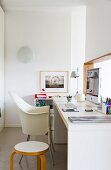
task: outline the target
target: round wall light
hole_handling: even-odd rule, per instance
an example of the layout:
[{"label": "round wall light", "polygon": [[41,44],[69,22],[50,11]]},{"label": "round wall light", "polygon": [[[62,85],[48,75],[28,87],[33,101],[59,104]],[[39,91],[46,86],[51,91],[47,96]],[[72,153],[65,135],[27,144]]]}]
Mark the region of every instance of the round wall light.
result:
[{"label": "round wall light", "polygon": [[33,58],[34,55],[32,49],[28,46],[23,46],[21,47],[20,47],[17,53],[17,57],[19,61],[19,62],[27,64],[28,63],[30,63]]}]

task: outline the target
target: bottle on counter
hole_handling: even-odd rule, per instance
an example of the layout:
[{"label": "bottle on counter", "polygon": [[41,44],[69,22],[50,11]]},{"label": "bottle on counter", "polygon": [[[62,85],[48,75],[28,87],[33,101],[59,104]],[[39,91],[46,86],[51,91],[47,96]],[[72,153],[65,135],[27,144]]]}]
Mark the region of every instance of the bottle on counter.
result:
[{"label": "bottle on counter", "polygon": [[106,114],[108,115],[109,114],[109,110],[107,105],[106,110]]},{"label": "bottle on counter", "polygon": [[111,114],[111,98],[107,98],[106,101],[105,105],[106,103],[106,114]]},{"label": "bottle on counter", "polygon": [[106,98],[106,100],[105,104],[108,105],[108,98]]},{"label": "bottle on counter", "polygon": [[105,105],[106,103],[106,113],[108,116],[109,112],[109,108],[108,103],[109,105],[109,99],[107,97],[106,101]]},{"label": "bottle on counter", "polygon": [[109,100],[109,105],[108,103],[109,107],[109,114],[111,114],[111,97]]}]

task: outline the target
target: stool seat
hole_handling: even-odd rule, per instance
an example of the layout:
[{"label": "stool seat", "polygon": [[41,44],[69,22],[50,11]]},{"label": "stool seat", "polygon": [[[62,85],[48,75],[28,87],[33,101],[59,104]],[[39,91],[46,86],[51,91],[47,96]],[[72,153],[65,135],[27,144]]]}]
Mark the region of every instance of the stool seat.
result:
[{"label": "stool seat", "polygon": [[10,159],[10,170],[13,170],[13,164],[14,156],[15,154],[19,154],[27,156],[36,156],[37,158],[37,170],[46,170],[46,161],[45,154],[49,147],[48,144],[42,142],[36,141],[26,141],[28,142],[23,142],[19,143],[14,146],[14,150],[12,152]]},{"label": "stool seat", "polygon": [[14,147],[15,150],[21,152],[28,153],[32,153],[43,152],[47,150],[48,150],[49,147],[48,144],[42,142],[34,141],[27,141],[29,142],[24,142],[16,144]]}]

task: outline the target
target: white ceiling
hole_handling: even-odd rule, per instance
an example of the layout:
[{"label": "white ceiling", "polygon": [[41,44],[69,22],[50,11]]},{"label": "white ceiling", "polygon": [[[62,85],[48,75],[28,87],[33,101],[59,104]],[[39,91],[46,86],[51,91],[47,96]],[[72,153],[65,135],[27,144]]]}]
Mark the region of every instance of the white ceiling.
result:
[{"label": "white ceiling", "polygon": [[31,8],[42,7],[57,6],[72,6],[70,7],[74,6],[87,5],[89,5],[97,3],[104,3],[106,1],[111,1],[111,0],[1,0],[1,3],[4,9],[6,10],[21,9],[26,9]]}]

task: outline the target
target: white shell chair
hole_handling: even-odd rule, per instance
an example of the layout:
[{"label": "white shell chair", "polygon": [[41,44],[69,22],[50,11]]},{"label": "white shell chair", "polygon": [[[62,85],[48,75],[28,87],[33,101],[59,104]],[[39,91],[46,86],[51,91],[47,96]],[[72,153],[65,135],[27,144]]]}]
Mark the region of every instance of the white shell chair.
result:
[{"label": "white shell chair", "polygon": [[[53,144],[51,132],[50,126],[51,128],[50,119],[50,108],[49,106],[45,106],[39,107],[32,106],[27,103],[20,97],[14,93],[9,92],[11,93],[10,94],[13,99],[15,103],[18,107],[20,111],[20,117],[22,128],[22,132],[27,135],[28,135],[27,140],[28,141],[30,140],[30,136],[33,135],[44,135],[48,134],[48,141],[51,157],[53,165],[54,165],[54,163],[52,149],[54,149]],[[19,162],[20,163],[22,159],[22,156]]]}]

